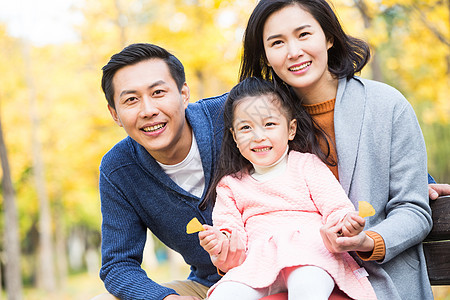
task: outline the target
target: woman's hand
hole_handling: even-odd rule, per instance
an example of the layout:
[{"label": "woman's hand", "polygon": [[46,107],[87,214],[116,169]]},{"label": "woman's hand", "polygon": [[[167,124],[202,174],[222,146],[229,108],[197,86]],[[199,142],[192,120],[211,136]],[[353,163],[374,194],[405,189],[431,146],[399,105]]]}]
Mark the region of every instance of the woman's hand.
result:
[{"label": "woman's hand", "polygon": [[335,218],[327,221],[321,228],[320,233],[324,243],[327,249],[332,253],[340,253],[350,251],[359,251],[366,252],[373,251],[374,247],[374,241],[369,237],[362,231],[355,235],[351,236],[343,236],[348,233],[347,225],[345,228],[343,222],[346,222],[346,217],[342,222],[339,218]]}]

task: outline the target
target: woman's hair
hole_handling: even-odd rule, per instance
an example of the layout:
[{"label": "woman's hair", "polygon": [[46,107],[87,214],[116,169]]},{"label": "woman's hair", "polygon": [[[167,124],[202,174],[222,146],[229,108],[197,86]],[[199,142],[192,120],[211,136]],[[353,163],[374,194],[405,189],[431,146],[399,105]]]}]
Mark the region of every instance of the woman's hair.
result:
[{"label": "woman's hair", "polygon": [[335,13],[326,0],[260,0],[250,16],[244,36],[244,47],[239,76],[241,81],[248,77],[260,77],[267,80],[272,80],[278,84],[282,84],[281,80],[267,64],[263,40],[263,31],[265,23],[269,16],[285,7],[293,5],[298,5],[303,9],[309,12],[320,25],[328,41],[332,41],[333,45],[328,51],[328,70],[337,78],[345,78],[350,79],[356,73],[360,72],[367,63],[370,57],[370,50],[368,44],[362,40],[350,36],[345,33]]},{"label": "woman's hair", "polygon": [[[295,103],[295,109],[302,117],[304,124],[298,119],[299,127],[303,127],[314,133],[315,138],[311,138],[310,142],[314,149],[320,139],[325,142],[325,149],[316,153],[327,165],[336,166],[337,161],[330,157],[330,138],[323,130],[302,107],[303,99],[299,99],[290,87],[268,66],[263,41],[263,32],[266,21],[272,14],[286,7],[296,5],[309,12],[320,25],[328,41],[332,41],[333,45],[328,50],[328,71],[336,78],[345,78],[350,79],[366,65],[370,57],[370,49],[367,43],[362,40],[346,35],[335,13],[326,0],[260,0],[250,16],[244,36],[244,48],[241,62],[239,78],[241,82],[249,77],[256,77],[271,81],[291,97],[291,101]],[[297,135],[294,140],[298,139]]]},{"label": "woman's hair", "polygon": [[231,175],[239,178],[241,176],[252,167],[252,164],[242,155],[237,147],[230,129],[233,128],[234,115],[236,107],[243,100],[248,97],[255,97],[268,96],[270,100],[275,102],[280,106],[280,110],[289,122],[291,120],[295,118],[297,121],[296,135],[293,141],[289,141],[289,149],[301,152],[306,152],[313,153],[319,156],[325,163],[330,164],[327,160],[327,156],[323,154],[317,141],[312,120],[308,113],[303,108],[299,109],[294,106],[289,96],[282,90],[276,87],[272,82],[256,77],[249,77],[239,83],[231,89],[223,108],[224,126],[224,134],[220,154],[214,175],[206,196],[201,205],[202,209],[206,207],[207,203],[214,203],[216,196],[216,188],[220,180],[227,175]]}]

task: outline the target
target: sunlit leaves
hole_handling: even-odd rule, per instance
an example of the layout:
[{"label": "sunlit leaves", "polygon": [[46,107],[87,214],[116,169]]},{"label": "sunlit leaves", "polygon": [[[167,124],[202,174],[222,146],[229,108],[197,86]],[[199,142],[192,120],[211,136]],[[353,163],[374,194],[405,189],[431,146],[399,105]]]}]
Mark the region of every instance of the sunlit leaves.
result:
[{"label": "sunlit leaves", "polygon": [[[185,67],[192,101],[228,91],[237,81],[243,32],[250,13],[257,1],[253,0],[232,1],[206,0],[105,0],[83,1],[75,7],[84,17],[76,29],[81,41],[69,44],[31,48],[32,65],[31,74],[35,82],[41,128],[31,128],[29,109],[29,92],[25,87],[25,74],[20,40],[10,37],[0,24],[0,108],[20,212],[21,235],[23,239],[37,221],[37,203],[34,183],[31,179],[31,132],[37,129],[42,140],[48,191],[52,205],[63,205],[63,216],[66,226],[82,225],[97,230],[101,221],[98,191],[98,168],[102,155],[125,135],[122,129],[117,127],[109,115],[104,97],[100,88],[101,68],[111,56],[129,43],[148,42],[163,46],[179,57]],[[337,0],[333,3],[347,32],[368,41],[378,57],[384,80],[402,91],[415,108],[423,128],[429,149],[431,172],[443,180],[450,177],[444,166],[448,164],[449,149],[440,143],[448,133],[450,110],[449,69],[450,45],[448,1],[438,0]],[[366,20],[354,5],[365,5]],[[371,65],[362,72],[364,77],[370,76]]]}]

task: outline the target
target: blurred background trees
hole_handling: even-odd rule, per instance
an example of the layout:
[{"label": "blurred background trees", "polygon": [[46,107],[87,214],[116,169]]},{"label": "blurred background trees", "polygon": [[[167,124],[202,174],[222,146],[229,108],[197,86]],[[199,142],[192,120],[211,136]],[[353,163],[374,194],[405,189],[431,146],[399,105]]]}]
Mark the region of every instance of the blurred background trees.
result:
[{"label": "blurred background trees", "polygon": [[[7,150],[17,212],[22,280],[26,287],[37,286],[49,292],[63,288],[71,275],[85,271],[98,272],[101,216],[98,192],[98,168],[102,155],[125,135],[113,122],[106,108],[106,102],[100,88],[101,68],[111,56],[130,43],[149,42],[163,46],[176,55],[185,65],[188,84],[191,89],[191,101],[227,92],[237,81],[243,32],[249,15],[255,4],[255,0],[106,0],[88,1],[74,1],[71,9],[82,16],[73,30],[78,38],[73,41],[42,45],[34,44],[9,32],[6,22],[0,21],[0,117]],[[374,52],[370,65],[363,72],[361,76],[383,81],[399,89],[412,104],[420,121],[428,149],[430,173],[440,182],[450,182],[450,21],[450,0],[333,0],[333,4],[348,32],[369,42]],[[3,288],[5,278],[6,248],[3,240],[0,244]],[[0,230],[4,236],[8,232],[7,218],[3,216],[0,223]],[[1,201],[4,214],[8,212],[6,203],[7,194],[3,187]],[[155,248],[157,253],[163,253],[156,240]]]}]

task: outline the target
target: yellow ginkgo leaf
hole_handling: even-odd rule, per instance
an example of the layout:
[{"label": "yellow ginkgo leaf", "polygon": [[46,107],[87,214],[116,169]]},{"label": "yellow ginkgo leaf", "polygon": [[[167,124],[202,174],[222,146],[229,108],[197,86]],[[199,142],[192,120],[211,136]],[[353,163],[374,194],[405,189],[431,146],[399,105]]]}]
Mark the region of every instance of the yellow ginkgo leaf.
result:
[{"label": "yellow ginkgo leaf", "polygon": [[372,205],[366,201],[359,201],[359,216],[364,217],[369,217],[374,215],[375,213],[375,211]]},{"label": "yellow ginkgo leaf", "polygon": [[187,224],[186,229],[187,234],[190,234],[205,230],[201,223],[199,221],[195,216],[191,221]]}]

